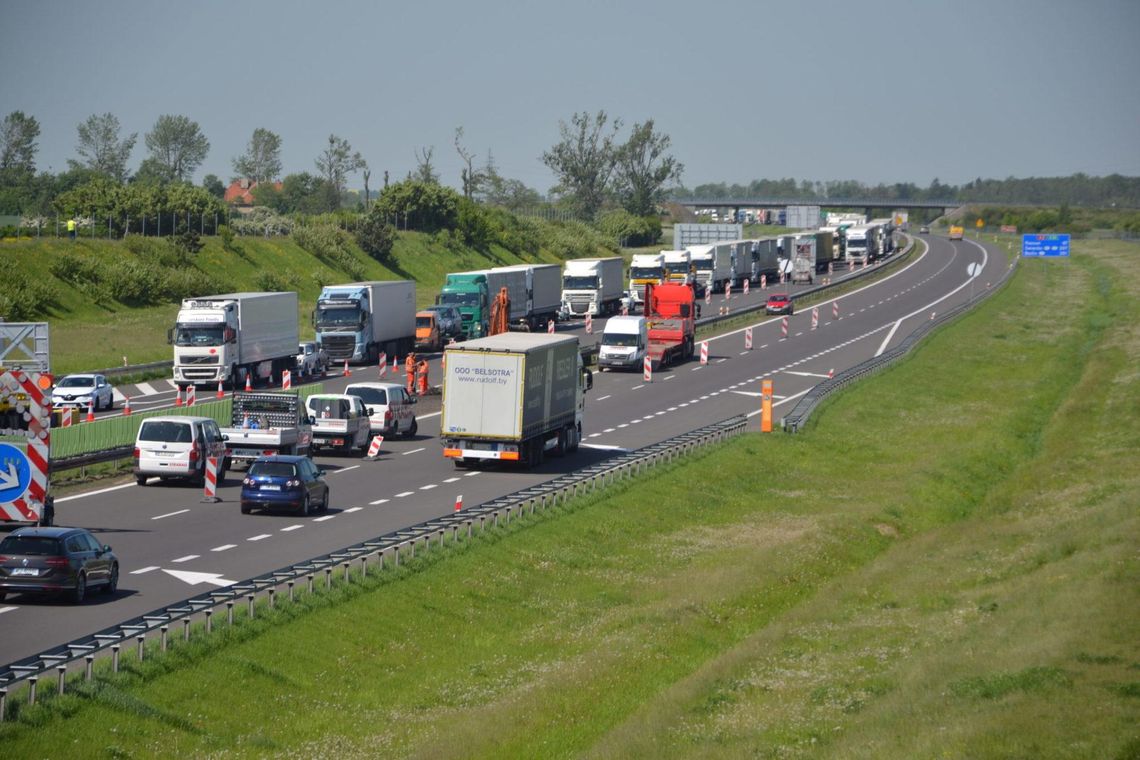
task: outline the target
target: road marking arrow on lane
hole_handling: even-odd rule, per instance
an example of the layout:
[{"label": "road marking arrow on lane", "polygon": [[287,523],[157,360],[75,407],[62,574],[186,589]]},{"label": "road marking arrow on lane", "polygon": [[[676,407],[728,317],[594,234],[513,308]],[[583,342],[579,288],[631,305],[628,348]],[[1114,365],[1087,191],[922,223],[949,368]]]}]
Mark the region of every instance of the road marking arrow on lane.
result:
[{"label": "road marking arrow on lane", "polygon": [[192,586],[207,583],[216,586],[223,587],[232,585],[237,582],[235,581],[222,578],[220,573],[211,573],[163,569],[164,572]]}]

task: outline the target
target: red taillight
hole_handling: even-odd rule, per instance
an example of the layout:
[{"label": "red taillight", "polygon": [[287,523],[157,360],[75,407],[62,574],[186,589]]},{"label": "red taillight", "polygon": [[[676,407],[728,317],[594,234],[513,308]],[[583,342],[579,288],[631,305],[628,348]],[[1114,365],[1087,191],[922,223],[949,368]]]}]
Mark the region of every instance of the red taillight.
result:
[{"label": "red taillight", "polygon": [[385,411],[384,419],[386,425],[391,423],[393,417],[393,413],[391,409]]},{"label": "red taillight", "polygon": [[140,449],[136,446],[133,451],[133,456],[136,460],[140,458]]},{"label": "red taillight", "polygon": [[67,567],[71,563],[67,557],[58,556],[56,557],[49,557],[44,560],[44,564],[51,567]]},{"label": "red taillight", "polygon": [[194,462],[198,461],[199,457],[199,452],[197,448],[192,448],[189,453],[189,461]]}]

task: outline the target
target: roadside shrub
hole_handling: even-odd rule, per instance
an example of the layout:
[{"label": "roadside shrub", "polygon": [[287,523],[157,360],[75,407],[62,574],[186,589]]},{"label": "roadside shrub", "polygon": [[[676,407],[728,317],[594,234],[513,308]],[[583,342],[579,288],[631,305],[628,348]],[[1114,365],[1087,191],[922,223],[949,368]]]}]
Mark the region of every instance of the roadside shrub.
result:
[{"label": "roadside shrub", "polygon": [[100,282],[103,278],[99,261],[93,258],[75,253],[65,252],[54,258],[49,266],[49,270],[54,277],[77,287],[82,287]]},{"label": "roadside shrub", "polygon": [[453,189],[434,183],[428,183],[410,179],[389,186],[382,191],[374,206],[375,211],[385,219],[395,221],[398,228],[430,232],[455,227],[460,195]]},{"label": "roadside shrub", "polygon": [[257,278],[257,284],[260,290],[278,292],[296,290],[297,284],[295,276],[278,272],[270,271],[261,271]]},{"label": "roadside shrub", "polygon": [[381,214],[373,212],[366,215],[356,228],[355,237],[358,246],[367,254],[374,259],[382,262],[387,261],[391,254],[397,235],[395,227],[387,222]]},{"label": "roadside shrub", "polygon": [[204,246],[200,239],[199,233],[191,228],[186,228],[171,238],[169,242],[180,253],[188,256],[192,256],[198,253]]},{"label": "roadside shrub", "polygon": [[162,285],[162,296],[167,300],[175,301],[208,293],[215,293],[229,290],[225,283],[214,277],[193,267],[167,270],[164,274]]},{"label": "roadside shrub", "polygon": [[230,228],[239,235],[259,236],[276,235],[287,235],[293,231],[294,225],[292,220],[276,213],[271,209],[263,206],[259,206],[252,209],[248,214],[231,220]]},{"label": "roadside shrub", "polygon": [[115,263],[109,267],[106,283],[112,297],[121,303],[133,306],[150,305],[163,302],[165,274],[160,266],[149,261],[133,260],[124,260]]},{"label": "roadside shrub", "polygon": [[659,241],[661,236],[661,226],[660,219],[655,216],[649,216],[641,217],[633,215],[623,209],[618,209],[605,212],[599,220],[598,227],[603,235],[624,245],[633,247],[653,245]]},{"label": "roadside shrub", "polygon": [[123,246],[141,260],[162,267],[182,267],[190,265],[190,260],[187,251],[175,244],[173,240],[164,238],[145,237],[138,235],[126,235],[123,240]]},{"label": "roadside shrub", "polygon": [[345,232],[332,225],[315,225],[295,228],[292,238],[302,248],[333,268],[341,270],[357,280],[365,275],[364,265],[350,252],[350,236]]},{"label": "roadside shrub", "polygon": [[457,203],[456,222],[455,230],[466,244],[478,250],[485,250],[495,238],[495,231],[488,219],[484,209],[466,198],[460,198]]},{"label": "roadside shrub", "polygon": [[5,276],[4,290],[0,293],[0,318],[9,321],[27,321],[44,314],[51,305],[58,301],[58,291],[52,285],[32,279],[17,270],[11,270]]}]

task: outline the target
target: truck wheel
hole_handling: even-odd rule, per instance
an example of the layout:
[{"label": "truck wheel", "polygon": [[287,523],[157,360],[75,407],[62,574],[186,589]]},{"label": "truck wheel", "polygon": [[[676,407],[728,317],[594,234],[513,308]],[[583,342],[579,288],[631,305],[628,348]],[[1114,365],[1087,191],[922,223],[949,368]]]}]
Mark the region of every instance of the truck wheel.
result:
[{"label": "truck wheel", "polygon": [[569,435],[568,428],[564,428],[558,431],[558,441],[556,446],[552,451],[552,456],[561,458],[566,454],[568,447],[568,441]]},{"label": "truck wheel", "polygon": [[417,434],[418,430],[418,424],[415,418],[413,417],[411,424],[408,429],[404,434],[404,437],[408,438],[412,438]]}]

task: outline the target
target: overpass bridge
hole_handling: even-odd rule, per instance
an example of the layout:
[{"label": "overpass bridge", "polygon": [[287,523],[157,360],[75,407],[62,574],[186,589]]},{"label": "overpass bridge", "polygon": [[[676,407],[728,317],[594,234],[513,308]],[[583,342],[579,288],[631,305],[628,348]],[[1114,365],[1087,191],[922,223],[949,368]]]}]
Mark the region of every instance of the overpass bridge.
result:
[{"label": "overpass bridge", "polygon": [[751,197],[695,198],[671,199],[670,202],[690,208],[731,208],[735,211],[742,209],[773,208],[802,205],[816,205],[826,209],[835,209],[862,208],[870,219],[873,209],[901,210],[920,209],[937,209],[943,214],[964,204],[955,200],[910,200],[867,197],[847,197],[814,199],[770,197]]}]

